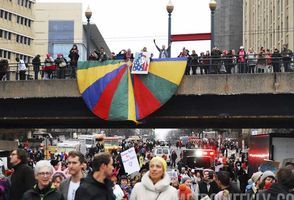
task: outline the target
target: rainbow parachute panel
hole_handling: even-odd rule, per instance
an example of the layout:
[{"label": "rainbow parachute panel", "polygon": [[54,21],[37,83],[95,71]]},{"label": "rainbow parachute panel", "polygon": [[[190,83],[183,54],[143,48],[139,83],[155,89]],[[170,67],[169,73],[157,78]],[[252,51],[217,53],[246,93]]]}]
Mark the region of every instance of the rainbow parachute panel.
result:
[{"label": "rainbow parachute panel", "polygon": [[116,61],[114,60],[102,62],[96,61],[92,61],[80,62],[77,71],[77,78],[79,90],[88,108],[97,116],[105,120],[120,121],[129,120],[137,122],[154,112],[170,99],[175,93],[182,79],[185,69],[187,63],[186,59],[180,58],[171,58],[169,59],[153,59],[150,63],[149,72],[147,75],[135,74],[131,74],[131,63],[127,63],[122,61]]}]

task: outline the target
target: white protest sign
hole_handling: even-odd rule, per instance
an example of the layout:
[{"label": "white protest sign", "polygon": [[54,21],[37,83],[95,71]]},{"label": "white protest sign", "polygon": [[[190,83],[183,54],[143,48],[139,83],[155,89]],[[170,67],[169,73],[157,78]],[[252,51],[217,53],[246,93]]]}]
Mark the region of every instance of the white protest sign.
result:
[{"label": "white protest sign", "polygon": [[141,169],[140,168],[136,153],[134,147],[131,148],[121,153],[121,156],[123,164],[125,171],[129,174],[133,174],[131,173],[137,172]]}]

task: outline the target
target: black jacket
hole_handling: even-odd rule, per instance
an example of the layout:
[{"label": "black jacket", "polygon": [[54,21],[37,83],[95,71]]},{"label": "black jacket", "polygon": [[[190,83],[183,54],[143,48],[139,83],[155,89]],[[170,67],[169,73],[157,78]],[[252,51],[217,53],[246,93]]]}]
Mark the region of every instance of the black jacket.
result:
[{"label": "black jacket", "polygon": [[92,175],[88,176],[88,177],[81,180],[81,183],[79,187],[76,192],[75,199],[76,200],[115,200],[115,196],[112,189],[113,185],[111,181],[109,179],[105,179],[105,183],[104,184],[99,182],[94,179]]},{"label": "black jacket", "polygon": [[256,196],[256,200],[290,200],[294,200],[294,194],[291,194],[289,191],[288,192],[286,187],[278,183],[275,183],[267,190],[263,192],[257,194]]},{"label": "black jacket", "polygon": [[201,181],[198,183],[199,187],[199,199],[200,199],[207,195],[210,196],[214,194],[214,195],[218,193],[220,190],[217,185],[215,181],[213,181],[209,183],[210,187],[209,192],[207,189],[207,183],[203,181]]},{"label": "black jacket", "polygon": [[28,190],[32,188],[35,184],[35,178],[33,169],[26,164],[22,163],[20,163],[12,168],[14,168],[14,171],[12,175],[11,176],[11,185],[10,196],[10,200],[20,200],[23,194]]},{"label": "black jacket", "polygon": [[48,187],[41,190],[36,186],[32,189],[28,190],[23,196],[22,200],[64,200],[63,195],[58,191],[50,184]]}]

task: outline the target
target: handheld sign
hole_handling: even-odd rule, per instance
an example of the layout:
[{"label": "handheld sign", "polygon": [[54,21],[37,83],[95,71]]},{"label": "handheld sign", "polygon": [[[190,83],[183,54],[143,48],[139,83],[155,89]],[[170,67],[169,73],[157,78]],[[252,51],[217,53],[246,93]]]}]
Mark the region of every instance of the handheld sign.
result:
[{"label": "handheld sign", "polygon": [[131,148],[121,153],[121,156],[123,164],[125,171],[129,174],[133,174],[131,173],[137,172],[141,169],[140,168],[136,153],[134,147]]},{"label": "handheld sign", "polygon": [[135,56],[132,67],[132,69],[131,73],[134,74],[148,74],[149,70],[150,62],[150,53],[146,52],[139,52],[141,53],[136,53]]}]

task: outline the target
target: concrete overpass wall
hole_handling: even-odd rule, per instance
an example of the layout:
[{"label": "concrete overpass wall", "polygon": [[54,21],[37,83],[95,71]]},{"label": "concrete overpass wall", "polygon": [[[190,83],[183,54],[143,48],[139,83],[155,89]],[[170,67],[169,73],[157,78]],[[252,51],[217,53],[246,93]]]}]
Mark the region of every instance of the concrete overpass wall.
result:
[{"label": "concrete overpass wall", "polygon": [[[277,73],[273,74],[243,74],[221,75],[213,75],[185,76],[180,86],[176,95],[227,95],[250,94],[294,94],[294,89],[293,85],[294,81],[294,73]],[[80,97],[76,80],[35,80],[33,81],[12,81],[0,82],[0,99],[15,98],[38,98],[61,97]]]}]

